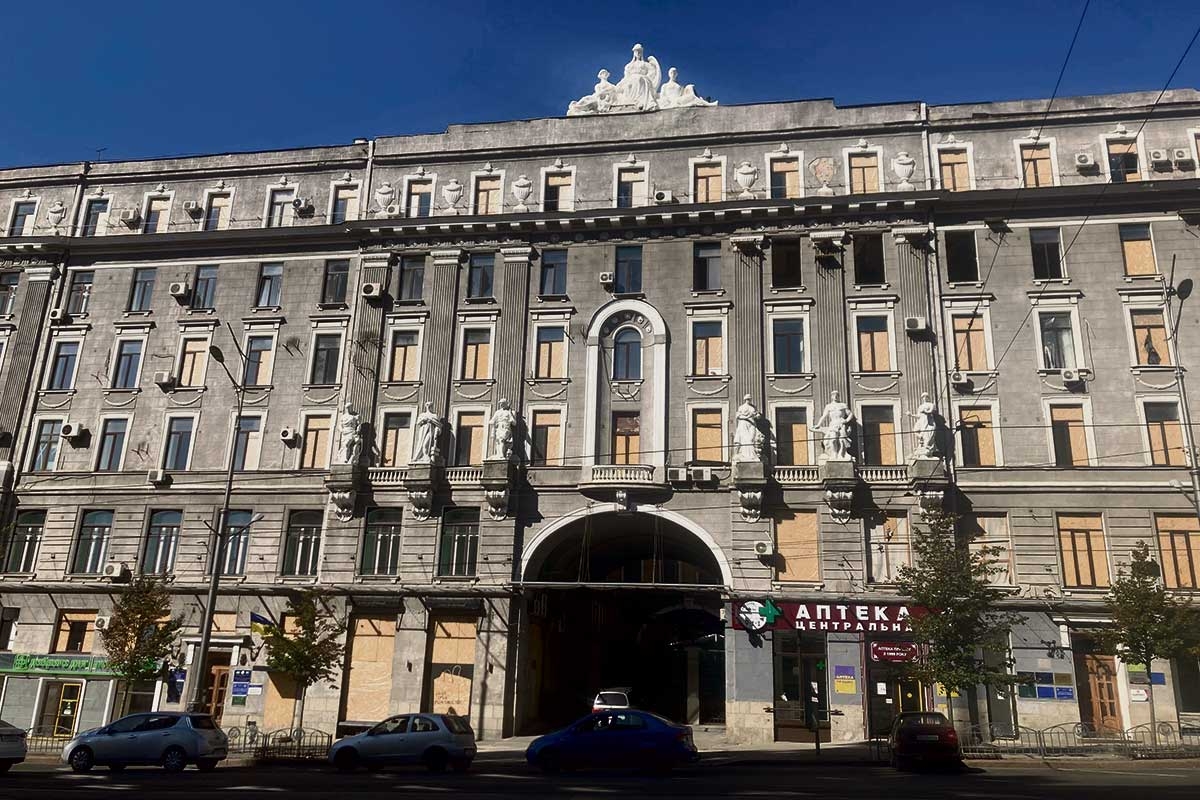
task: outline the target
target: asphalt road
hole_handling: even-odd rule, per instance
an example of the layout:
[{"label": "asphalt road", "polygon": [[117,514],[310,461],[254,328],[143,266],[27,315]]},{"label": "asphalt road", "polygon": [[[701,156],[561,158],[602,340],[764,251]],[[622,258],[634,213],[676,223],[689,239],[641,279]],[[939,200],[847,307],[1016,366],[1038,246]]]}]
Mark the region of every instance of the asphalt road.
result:
[{"label": "asphalt road", "polygon": [[583,772],[547,777],[514,762],[476,764],[468,775],[431,775],[419,770],[398,769],[376,773],[358,772],[348,776],[315,766],[231,767],[204,774],[191,770],[173,776],[156,769],[130,769],[118,774],[100,768],[83,776],[49,764],[22,764],[0,778],[0,798],[62,797],[101,797],[125,790],[146,798],[212,798],[216,792],[237,792],[233,797],[287,795],[317,798],[390,798],[417,793],[426,798],[445,797],[458,799],[524,797],[721,798],[871,798],[889,797],[1027,800],[1088,798],[1118,793],[1122,800],[1133,798],[1196,798],[1200,779],[1200,762],[1003,761],[971,766],[963,773],[899,772],[880,766],[769,763],[701,764],[662,778],[622,772]]}]

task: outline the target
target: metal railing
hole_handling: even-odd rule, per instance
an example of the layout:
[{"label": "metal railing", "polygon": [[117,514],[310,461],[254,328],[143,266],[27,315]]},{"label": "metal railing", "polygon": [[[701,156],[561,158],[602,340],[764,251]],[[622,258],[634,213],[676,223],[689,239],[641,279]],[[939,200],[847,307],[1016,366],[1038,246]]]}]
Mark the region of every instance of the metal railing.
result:
[{"label": "metal railing", "polygon": [[776,481],[782,485],[815,484],[820,483],[819,467],[811,466],[774,466],[773,475]]},{"label": "metal railing", "polygon": [[297,728],[272,731],[264,735],[262,743],[253,751],[257,760],[320,760],[326,757],[332,742],[332,735],[326,732],[312,729]]},{"label": "metal railing", "polygon": [[966,758],[997,758],[1007,755],[1027,755],[1037,757],[1086,756],[1112,756],[1132,758],[1200,757],[1200,730],[1170,722],[1159,722],[1153,731],[1148,723],[1127,729],[1104,726],[1096,727],[1086,723],[1063,723],[1040,730],[1023,727],[966,725],[956,724],[962,750]]}]

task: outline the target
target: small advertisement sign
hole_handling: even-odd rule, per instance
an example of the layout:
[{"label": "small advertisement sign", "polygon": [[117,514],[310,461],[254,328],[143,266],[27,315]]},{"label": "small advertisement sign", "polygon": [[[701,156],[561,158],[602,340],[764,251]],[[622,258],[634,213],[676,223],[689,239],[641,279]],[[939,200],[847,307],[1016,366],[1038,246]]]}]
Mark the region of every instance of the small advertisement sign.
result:
[{"label": "small advertisement sign", "polygon": [[869,647],[871,661],[880,662],[904,663],[916,660],[919,652],[918,644],[911,642],[883,642],[871,641]]}]

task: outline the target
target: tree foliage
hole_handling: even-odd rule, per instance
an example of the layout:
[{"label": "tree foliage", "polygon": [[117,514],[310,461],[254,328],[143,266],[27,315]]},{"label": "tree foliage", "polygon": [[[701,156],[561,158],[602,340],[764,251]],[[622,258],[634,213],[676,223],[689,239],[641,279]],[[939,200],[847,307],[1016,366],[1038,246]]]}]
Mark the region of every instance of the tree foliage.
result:
[{"label": "tree foliage", "polygon": [[1005,594],[990,583],[990,577],[1005,570],[997,563],[1003,549],[990,546],[972,548],[956,536],[956,516],[931,512],[916,529],[912,540],[913,564],[898,569],[899,590],[910,597],[918,610],[910,620],[915,640],[925,646],[910,672],[921,681],[941,683],[948,692],[963,692],[980,684],[999,685],[1012,683],[1009,637],[1012,628],[1025,621],[1022,615],[1000,609],[998,604]]},{"label": "tree foliage", "polygon": [[324,592],[316,589],[305,589],[291,596],[285,611],[286,626],[269,626],[262,636],[268,651],[267,668],[279,672],[292,678],[301,689],[323,680],[331,679],[343,662],[345,648],[343,642],[346,625],[332,616],[326,608]]},{"label": "tree foliage", "polygon": [[182,624],[182,616],[171,617],[171,597],[164,585],[149,577],[137,576],[122,590],[114,604],[108,626],[100,631],[100,639],[107,653],[107,660],[112,671],[130,683],[152,679],[159,674],[162,661],[170,653]]}]

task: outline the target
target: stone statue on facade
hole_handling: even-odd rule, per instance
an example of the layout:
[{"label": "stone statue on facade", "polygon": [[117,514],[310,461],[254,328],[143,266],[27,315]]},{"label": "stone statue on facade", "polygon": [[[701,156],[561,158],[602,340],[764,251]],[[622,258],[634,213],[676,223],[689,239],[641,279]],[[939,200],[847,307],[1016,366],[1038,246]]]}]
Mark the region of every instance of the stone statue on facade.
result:
[{"label": "stone statue on facade", "polygon": [[733,462],[747,462],[762,461],[764,442],[765,438],[761,430],[762,415],[751,401],[751,396],[748,394],[743,397],[743,401],[736,411],[733,440],[734,444]]},{"label": "stone statue on facade", "polygon": [[349,465],[357,464],[361,458],[362,450],[361,419],[352,402],[347,401],[339,424],[341,453],[342,463]]},{"label": "stone statue on facade", "polygon": [[597,74],[598,81],[594,88],[592,93],[570,103],[567,112],[568,116],[605,113],[610,110],[616,99],[616,86],[609,81],[610,74],[608,70],[602,69]]},{"label": "stone statue on facade", "polygon": [[437,463],[440,459],[440,448],[439,443],[442,426],[441,418],[433,410],[433,403],[427,401],[422,412],[417,418],[415,425],[416,431],[416,442],[413,463]]},{"label": "stone statue on facade", "polygon": [[835,389],[831,394],[829,403],[825,406],[820,417],[812,428],[823,435],[823,451],[820,457],[820,461],[853,461],[852,453],[851,427],[854,417],[848,405],[841,401],[839,392]]},{"label": "stone statue on facade", "polygon": [[915,419],[916,448],[914,454],[914,458],[933,458],[938,456],[937,429],[937,410],[928,393],[924,391],[921,395],[921,401],[915,412],[909,415]]},{"label": "stone statue on facade", "polygon": [[635,44],[632,50],[632,57],[625,67],[622,79],[616,84],[617,104],[626,107],[630,110],[645,111],[658,109],[658,90],[662,73],[657,59],[652,56],[647,59],[644,55],[644,47],[640,44]]},{"label": "stone statue on facade", "polygon": [[716,106],[718,102],[706,100],[695,93],[694,84],[681,85],[676,81],[678,70],[672,66],[668,71],[668,80],[661,87],[658,98],[658,108],[663,109],[699,106]]},{"label": "stone statue on facade", "polygon": [[676,80],[678,72],[673,66],[668,73],[668,81],[660,87],[662,80],[662,70],[655,56],[646,57],[641,43],[633,47],[631,60],[625,65],[622,78],[615,84],[609,82],[610,72],[602,69],[598,74],[599,80],[592,93],[570,103],[566,115],[572,116],[627,112],[653,111],[659,109],[718,105],[715,101],[706,100],[697,94],[692,84],[682,85]]},{"label": "stone statue on facade", "polygon": [[498,407],[491,417],[493,447],[492,458],[512,461],[514,436],[517,422],[516,416],[506,398],[501,398],[498,403]]}]

